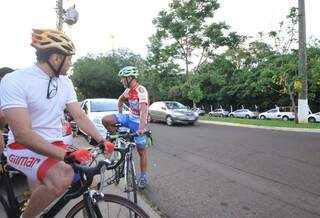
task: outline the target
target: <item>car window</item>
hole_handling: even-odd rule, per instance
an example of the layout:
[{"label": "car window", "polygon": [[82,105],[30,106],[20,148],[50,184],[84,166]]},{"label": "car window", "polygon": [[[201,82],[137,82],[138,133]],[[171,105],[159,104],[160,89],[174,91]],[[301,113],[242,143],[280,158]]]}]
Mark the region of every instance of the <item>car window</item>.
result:
[{"label": "car window", "polygon": [[187,107],[182,104],[178,102],[167,102],[165,103],[167,108],[170,109],[182,109]]},{"label": "car window", "polygon": [[113,111],[117,111],[118,109],[118,104],[117,100],[111,100],[109,101],[91,101],[90,104],[91,108],[91,112],[100,112]]}]

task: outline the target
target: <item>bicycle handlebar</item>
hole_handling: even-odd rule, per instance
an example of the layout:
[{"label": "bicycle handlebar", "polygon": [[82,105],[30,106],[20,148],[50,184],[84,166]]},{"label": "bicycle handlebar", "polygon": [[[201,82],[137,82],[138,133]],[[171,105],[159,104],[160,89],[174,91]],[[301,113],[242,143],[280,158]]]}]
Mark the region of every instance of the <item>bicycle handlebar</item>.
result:
[{"label": "bicycle handlebar", "polygon": [[[106,170],[109,170],[117,168],[124,160],[125,159],[125,155],[129,150],[129,148],[115,148],[114,151],[119,152],[120,152],[120,159],[114,164],[107,159],[98,162],[98,163],[95,167],[91,167],[75,163],[71,164],[75,172],[81,173],[80,174],[81,180],[83,183],[80,188],[75,191],[75,193],[71,186],[71,188],[64,196],[65,199],[73,199],[78,197],[82,195],[90,186],[92,184],[93,178],[95,175],[100,174],[100,171],[103,166],[106,166]],[[100,148],[97,149],[101,150]]]},{"label": "bicycle handlebar", "polygon": [[112,135],[107,135],[107,139],[112,140],[114,140],[118,138],[123,138],[127,140],[132,141],[134,140],[134,137],[145,135],[145,136],[150,137],[152,135],[152,131],[151,130],[147,130],[149,131],[146,131],[142,134],[126,132],[116,132],[118,133],[113,135],[111,134]]}]

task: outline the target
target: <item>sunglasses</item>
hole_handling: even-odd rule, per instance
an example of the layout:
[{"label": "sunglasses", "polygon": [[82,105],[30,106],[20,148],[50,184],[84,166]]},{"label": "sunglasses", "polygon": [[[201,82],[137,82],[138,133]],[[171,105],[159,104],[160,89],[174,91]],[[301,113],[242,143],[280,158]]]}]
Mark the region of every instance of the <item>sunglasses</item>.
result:
[{"label": "sunglasses", "polygon": [[47,99],[50,99],[54,97],[57,93],[58,87],[57,80],[54,78],[50,78],[48,85],[47,92]]}]

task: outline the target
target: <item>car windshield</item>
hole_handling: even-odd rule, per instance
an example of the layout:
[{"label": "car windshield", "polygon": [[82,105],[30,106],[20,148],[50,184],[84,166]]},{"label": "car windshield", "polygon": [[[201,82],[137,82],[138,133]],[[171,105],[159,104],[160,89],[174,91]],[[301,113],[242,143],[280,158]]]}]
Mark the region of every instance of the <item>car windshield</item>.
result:
[{"label": "car windshield", "polygon": [[166,105],[168,109],[183,109],[188,108],[182,104],[178,102],[166,102]]},{"label": "car windshield", "polygon": [[91,112],[100,112],[113,111],[117,111],[118,109],[118,101],[116,100],[109,100],[107,101],[91,101]]}]

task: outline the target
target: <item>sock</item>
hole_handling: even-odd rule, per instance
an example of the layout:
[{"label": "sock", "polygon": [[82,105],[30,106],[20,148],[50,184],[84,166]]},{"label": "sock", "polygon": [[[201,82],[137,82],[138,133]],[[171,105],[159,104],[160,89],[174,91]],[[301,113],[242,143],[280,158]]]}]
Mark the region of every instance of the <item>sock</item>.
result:
[{"label": "sock", "polygon": [[140,178],[142,178],[146,179],[146,172],[142,171],[140,173]]}]

